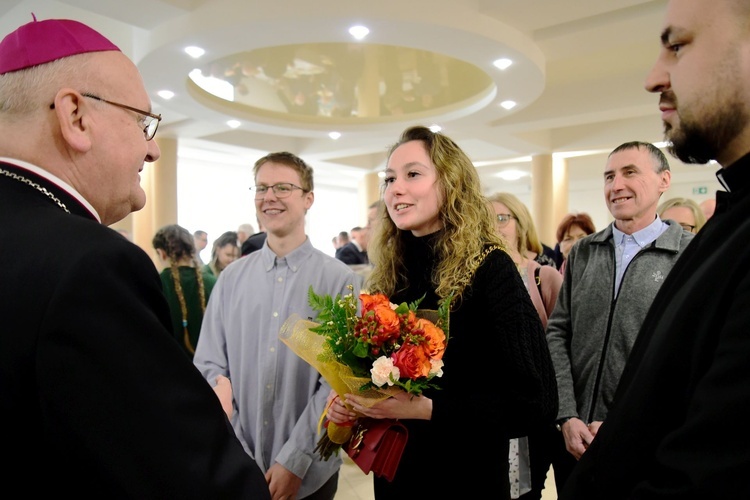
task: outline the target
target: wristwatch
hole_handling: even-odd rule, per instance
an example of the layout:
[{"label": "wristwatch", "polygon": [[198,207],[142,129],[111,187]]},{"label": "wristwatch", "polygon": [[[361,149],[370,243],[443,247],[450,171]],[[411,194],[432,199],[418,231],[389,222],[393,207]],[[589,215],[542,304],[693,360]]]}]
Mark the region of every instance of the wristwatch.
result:
[{"label": "wristwatch", "polygon": [[556,427],[558,431],[562,432],[562,427],[566,422],[575,417],[567,417],[560,419],[555,422],[555,427]]}]

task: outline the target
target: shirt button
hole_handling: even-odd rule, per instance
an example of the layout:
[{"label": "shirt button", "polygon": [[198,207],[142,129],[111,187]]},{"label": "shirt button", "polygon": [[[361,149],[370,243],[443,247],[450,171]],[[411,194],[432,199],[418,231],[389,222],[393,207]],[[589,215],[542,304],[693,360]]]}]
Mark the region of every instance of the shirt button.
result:
[{"label": "shirt button", "polygon": [[278,312],[274,312],[273,315],[273,317],[278,317]]}]

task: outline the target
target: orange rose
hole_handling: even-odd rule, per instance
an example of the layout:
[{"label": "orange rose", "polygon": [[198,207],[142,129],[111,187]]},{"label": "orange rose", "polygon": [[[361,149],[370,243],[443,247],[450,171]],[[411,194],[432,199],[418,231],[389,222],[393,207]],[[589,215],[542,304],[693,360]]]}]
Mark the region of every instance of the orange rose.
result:
[{"label": "orange rose", "polygon": [[434,359],[441,360],[446,347],[446,338],[443,330],[430,321],[425,319],[419,319],[419,328],[423,330],[426,344],[427,344],[426,349],[429,356]]},{"label": "orange rose", "polygon": [[418,327],[418,319],[415,312],[413,310],[409,310],[406,314],[404,320],[405,329],[408,331],[411,331]]},{"label": "orange rose", "polygon": [[378,305],[374,310],[375,317],[377,324],[377,335],[381,338],[383,342],[391,338],[397,338],[400,331],[400,324],[398,316],[393,309],[387,306]]},{"label": "orange rose", "polygon": [[430,371],[431,366],[430,359],[425,349],[421,346],[410,343],[405,343],[398,351],[392,355],[394,365],[399,368],[400,376],[415,379],[428,376]]},{"label": "orange rose", "polygon": [[362,315],[364,316],[368,311],[373,310],[376,306],[380,305],[384,305],[390,307],[390,303],[389,298],[382,294],[376,294],[372,295],[361,293],[359,297],[362,307]]},{"label": "orange rose", "polygon": [[399,319],[396,313],[391,307],[389,300],[385,295],[379,294],[374,295],[360,294],[360,299],[362,303],[362,320],[367,326],[370,337],[375,345],[380,346],[392,339],[398,338],[400,327]]}]

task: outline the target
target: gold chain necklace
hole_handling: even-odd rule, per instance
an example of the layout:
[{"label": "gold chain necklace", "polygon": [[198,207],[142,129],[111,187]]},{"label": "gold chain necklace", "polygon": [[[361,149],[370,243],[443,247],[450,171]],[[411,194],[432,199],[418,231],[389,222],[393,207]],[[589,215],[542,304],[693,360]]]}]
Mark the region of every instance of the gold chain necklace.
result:
[{"label": "gold chain necklace", "polygon": [[67,208],[65,204],[52,193],[42,186],[34,182],[27,178],[9,171],[0,168],[0,173],[8,177],[28,185],[40,192],[52,200],[61,208],[67,213],[70,213],[69,209]]}]

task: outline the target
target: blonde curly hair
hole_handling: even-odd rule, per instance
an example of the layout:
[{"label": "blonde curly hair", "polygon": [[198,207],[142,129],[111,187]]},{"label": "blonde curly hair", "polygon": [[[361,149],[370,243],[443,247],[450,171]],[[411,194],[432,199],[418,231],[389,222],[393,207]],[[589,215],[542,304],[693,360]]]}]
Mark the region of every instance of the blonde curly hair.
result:
[{"label": "blonde curly hair", "polygon": [[[436,243],[436,253],[440,260],[432,277],[436,294],[443,299],[454,292],[454,301],[460,300],[466,285],[470,280],[488,245],[495,245],[505,250],[505,245],[495,231],[494,214],[482,193],[479,176],[470,159],[453,140],[440,133],[436,133],[423,126],[414,126],[405,130],[397,142],[389,150],[388,159],[398,147],[410,141],[422,142],[436,170],[442,203],[438,213],[443,230]],[[383,202],[379,209],[368,252],[374,267],[367,281],[367,289],[391,296],[395,291],[399,282],[408,287],[404,262],[404,243],[402,233],[392,221]],[[381,194],[386,189],[383,184]]]}]

